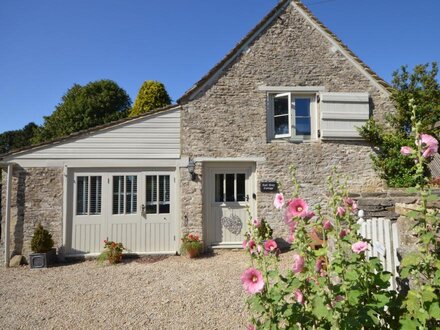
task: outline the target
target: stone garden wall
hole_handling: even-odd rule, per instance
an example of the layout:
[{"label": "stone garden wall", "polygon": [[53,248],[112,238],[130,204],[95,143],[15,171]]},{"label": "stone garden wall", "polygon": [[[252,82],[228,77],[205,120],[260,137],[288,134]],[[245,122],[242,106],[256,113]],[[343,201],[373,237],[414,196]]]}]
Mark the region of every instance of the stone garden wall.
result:
[{"label": "stone garden wall", "polygon": [[[23,255],[27,258],[31,252],[30,243],[35,228],[40,222],[52,235],[55,243],[55,247],[60,247],[62,240],[63,184],[63,173],[62,169],[54,168],[21,168],[15,167],[13,175],[11,201],[11,241],[10,250],[12,255]],[[5,205],[6,188],[6,184],[3,184],[2,195],[2,205]],[[4,237],[1,237],[1,250],[0,252],[1,258],[4,258]],[[2,213],[2,229],[4,232],[5,224],[5,210],[3,206]],[[6,173],[3,173],[3,180],[6,180]]]}]

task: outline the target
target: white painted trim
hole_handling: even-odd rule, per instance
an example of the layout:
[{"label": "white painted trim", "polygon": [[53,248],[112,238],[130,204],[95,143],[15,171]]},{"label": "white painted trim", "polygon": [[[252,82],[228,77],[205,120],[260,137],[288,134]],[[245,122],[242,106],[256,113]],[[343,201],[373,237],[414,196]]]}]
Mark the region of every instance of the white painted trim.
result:
[{"label": "white painted trim", "polygon": [[218,158],[212,157],[195,157],[194,160],[196,162],[231,162],[235,163],[240,162],[255,162],[261,164],[266,162],[266,158],[264,157],[242,157],[244,158],[238,157],[222,157]]},{"label": "white painted trim", "polygon": [[63,169],[63,209],[62,230],[62,251],[59,251],[60,254],[64,255],[66,250],[67,238],[68,232],[67,234],[67,230],[68,206],[68,173],[68,168],[66,164]]},{"label": "white painted trim", "polygon": [[5,246],[4,250],[5,256],[5,267],[9,268],[10,254],[10,232],[11,210],[11,196],[12,182],[13,168],[13,164],[8,164],[7,169],[6,190],[6,194],[5,217],[5,238],[4,242]]},{"label": "white painted trim", "polygon": [[325,86],[269,86],[261,85],[263,86],[258,86],[258,90],[260,91],[267,92],[289,92],[310,93],[314,92],[318,93],[327,91]]},{"label": "white painted trim", "polygon": [[328,41],[350,61],[355,67],[377,87],[388,95],[391,94],[385,87],[378,83],[376,79],[369,73],[345,50],[336,42],[334,38],[330,35],[321,27],[301,8],[294,2],[292,0],[291,4],[305,19],[325,37]]},{"label": "white painted trim", "polygon": [[25,168],[31,167],[42,168],[60,168],[66,166],[70,168],[107,168],[111,167],[114,168],[125,167],[166,167],[187,166],[187,158],[177,158],[175,159],[81,159],[77,160],[61,159],[56,160],[56,159],[51,160],[43,159],[14,159],[15,163]]},{"label": "white painted trim", "polygon": [[[176,251],[168,251],[148,252],[133,252],[129,251],[131,252],[123,252],[123,255],[128,255],[128,256],[132,255],[136,256],[137,255],[141,256],[156,255],[176,255]],[[79,253],[75,254],[69,254],[65,256],[66,259],[85,258],[96,258],[101,254],[99,253],[86,253],[82,254]]]}]

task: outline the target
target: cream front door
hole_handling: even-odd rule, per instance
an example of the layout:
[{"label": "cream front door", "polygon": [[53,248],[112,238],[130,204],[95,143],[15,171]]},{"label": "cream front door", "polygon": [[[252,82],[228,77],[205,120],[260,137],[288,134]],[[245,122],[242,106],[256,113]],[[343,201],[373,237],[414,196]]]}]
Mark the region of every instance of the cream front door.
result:
[{"label": "cream front door", "polygon": [[244,239],[244,235],[247,230],[247,222],[250,216],[255,214],[255,196],[253,167],[252,164],[220,164],[207,166],[207,177],[205,198],[206,204],[206,210],[205,214],[207,225],[207,241],[210,246],[219,247],[235,247],[240,245]]}]

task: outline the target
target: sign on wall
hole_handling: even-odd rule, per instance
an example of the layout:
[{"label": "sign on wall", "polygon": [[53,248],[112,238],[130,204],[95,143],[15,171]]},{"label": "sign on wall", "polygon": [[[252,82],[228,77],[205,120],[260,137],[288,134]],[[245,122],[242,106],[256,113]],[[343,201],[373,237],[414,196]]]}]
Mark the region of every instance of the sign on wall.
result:
[{"label": "sign on wall", "polygon": [[276,181],[265,181],[260,183],[260,191],[263,192],[270,193],[279,191],[278,190],[278,185]]}]

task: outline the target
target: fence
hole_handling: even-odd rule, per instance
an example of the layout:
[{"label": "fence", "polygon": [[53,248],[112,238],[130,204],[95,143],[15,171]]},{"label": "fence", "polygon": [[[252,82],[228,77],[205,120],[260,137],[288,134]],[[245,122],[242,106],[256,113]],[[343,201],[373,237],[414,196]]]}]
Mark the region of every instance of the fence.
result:
[{"label": "fence", "polygon": [[398,275],[397,271],[399,264],[397,253],[397,250],[399,246],[399,240],[396,222],[389,219],[381,218],[374,218],[365,220],[361,218],[358,223],[361,225],[360,234],[365,238],[371,240],[371,246],[366,255],[368,257],[378,257],[381,261],[385,270],[389,272],[393,275],[390,280],[390,288],[395,290],[397,287],[396,282],[396,278]]}]

